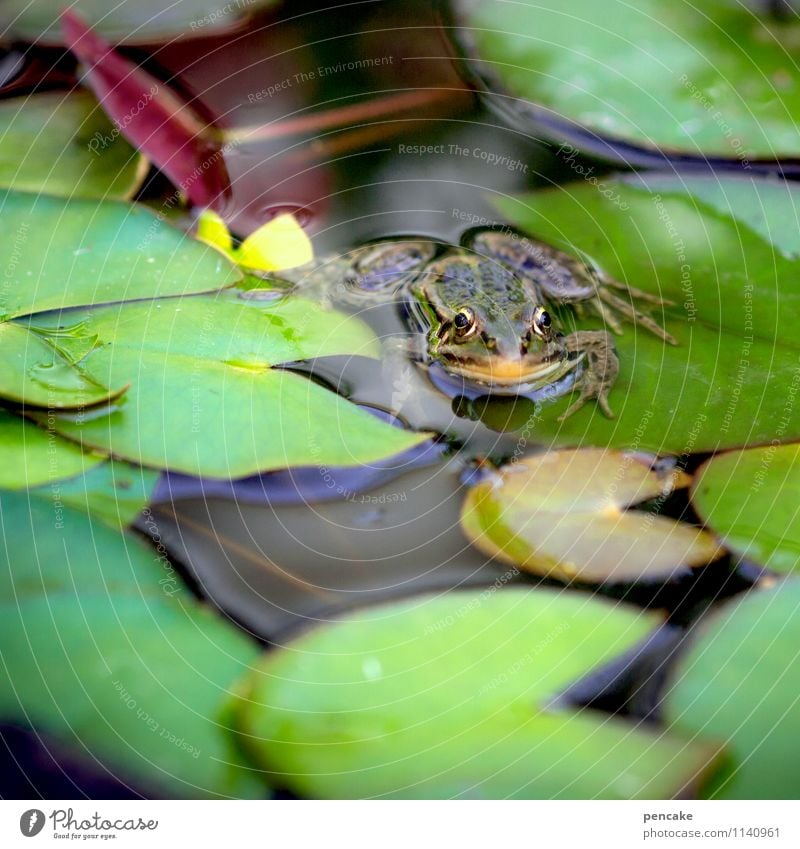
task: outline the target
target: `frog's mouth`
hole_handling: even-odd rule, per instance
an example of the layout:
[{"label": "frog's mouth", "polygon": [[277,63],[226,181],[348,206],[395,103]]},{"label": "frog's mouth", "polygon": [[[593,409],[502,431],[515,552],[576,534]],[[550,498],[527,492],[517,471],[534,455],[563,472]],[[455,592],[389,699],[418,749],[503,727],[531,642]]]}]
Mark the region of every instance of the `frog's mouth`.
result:
[{"label": "frog's mouth", "polygon": [[444,355],[442,363],[446,370],[453,375],[494,388],[508,388],[537,386],[557,379],[575,367],[578,361],[562,357],[556,357],[544,359],[532,356],[516,358],[489,357],[484,360],[470,359],[460,359]]}]

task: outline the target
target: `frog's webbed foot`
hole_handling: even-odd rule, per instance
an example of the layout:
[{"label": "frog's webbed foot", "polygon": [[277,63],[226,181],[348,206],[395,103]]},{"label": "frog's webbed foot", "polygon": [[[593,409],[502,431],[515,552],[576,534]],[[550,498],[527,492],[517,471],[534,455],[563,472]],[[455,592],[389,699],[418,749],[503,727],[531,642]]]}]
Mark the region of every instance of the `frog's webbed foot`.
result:
[{"label": "frog's webbed foot", "polygon": [[608,396],[618,376],[619,364],[612,338],[607,331],[578,331],[566,337],[565,342],[568,352],[585,353],[584,369],[576,385],[580,392],[578,399],[559,417],[559,421],[563,421],[582,407],[588,400],[596,400],[603,413],[609,418],[615,418],[608,402]]},{"label": "frog's webbed foot", "polygon": [[[669,344],[678,345],[677,340],[649,315],[638,308],[634,301],[638,301],[659,306],[671,305],[672,302],[630,286],[605,275],[596,274],[596,297],[591,301],[598,313],[615,333],[620,334],[622,330],[616,315],[622,315],[633,323],[645,328]],[[615,289],[625,294],[627,298],[618,295],[610,289]]]}]

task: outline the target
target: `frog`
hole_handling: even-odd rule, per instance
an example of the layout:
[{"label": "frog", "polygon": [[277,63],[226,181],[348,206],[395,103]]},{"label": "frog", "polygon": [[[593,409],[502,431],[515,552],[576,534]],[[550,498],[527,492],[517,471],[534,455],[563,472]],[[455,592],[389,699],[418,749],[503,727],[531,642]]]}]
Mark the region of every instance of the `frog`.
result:
[{"label": "frog", "polygon": [[[612,334],[622,334],[624,319],[640,326],[672,345],[678,342],[647,311],[670,302],[617,280],[586,259],[506,227],[469,229],[456,245],[418,237],[404,237],[367,243],[343,256],[323,258],[299,277],[338,288],[340,298],[351,305],[382,299],[406,304],[412,330],[420,330],[425,343],[417,348],[422,362],[437,364],[450,376],[491,395],[525,394],[561,383],[578,396],[559,418],[564,421],[593,400],[607,418],[615,417],[608,398],[619,374],[619,362]],[[558,324],[561,308],[570,308],[581,318],[591,313],[602,322],[603,328],[567,331]]]}]

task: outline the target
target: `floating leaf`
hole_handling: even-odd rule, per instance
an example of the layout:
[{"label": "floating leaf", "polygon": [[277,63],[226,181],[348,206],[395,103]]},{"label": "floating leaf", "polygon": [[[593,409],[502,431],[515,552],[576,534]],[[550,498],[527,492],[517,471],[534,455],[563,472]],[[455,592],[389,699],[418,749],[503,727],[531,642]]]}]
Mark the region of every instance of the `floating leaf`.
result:
[{"label": "floating leaf", "polygon": [[234,679],[248,669],[256,652],[255,646],[225,622],[187,597],[170,565],[137,538],[123,534],[66,507],[20,493],[0,493],[4,544],[0,558],[0,657],[5,674],[0,682],[0,716],[31,723],[64,744],[79,747],[109,770],[167,797],[256,796],[262,792],[229,742],[218,711]]},{"label": "floating leaf", "polygon": [[98,454],[87,454],[76,444],[21,417],[0,409],[0,489],[26,488],[46,485],[79,475],[104,461],[104,457]]},{"label": "floating leaf", "polygon": [[144,178],[148,165],[147,161],[130,146],[105,116],[94,98],[89,93],[75,92],[71,93],[49,93],[0,101],[0,186],[26,191],[76,198],[127,198],[133,194]]},{"label": "floating leaf", "polygon": [[0,20],[0,27],[7,28],[6,34],[18,39],[35,40],[48,44],[61,44],[60,21],[62,12],[66,6],[78,12],[105,37],[117,43],[123,42],[133,44],[171,41],[182,36],[216,35],[233,26],[241,24],[252,14],[274,4],[276,0],[249,0],[222,4],[217,0],[175,0],[167,4],[160,0],[116,0],[112,6],[105,0],[46,0],[4,0]]},{"label": "floating leaf", "polygon": [[87,376],[81,369],[64,357],[39,336],[20,324],[5,322],[0,324],[0,396],[13,402],[52,409],[82,408],[110,400],[122,394],[126,388],[123,384],[115,389],[110,389]]},{"label": "floating leaf", "polygon": [[594,0],[522,0],[514,3],[486,1],[460,4],[465,8],[463,36],[473,44],[480,61],[469,65],[487,78],[490,88],[503,87],[498,102],[515,113],[548,123],[553,132],[553,117],[564,119],[561,132],[577,127],[588,131],[584,144],[599,136],[645,148],[660,148],[669,153],[740,159],[796,157],[800,154],[800,70],[792,60],[799,26],[793,14],[781,20],[762,14],[752,4],[713,0],[701,4],[677,3],[666,5],[657,0],[642,0],[634,5],[620,0],[599,3]]},{"label": "floating leaf", "polygon": [[688,478],[680,472],[660,476],[634,457],[617,452],[587,449],[544,453],[525,458],[498,471],[493,477],[480,483],[469,492],[462,511],[461,522],[466,533],[483,552],[525,570],[566,580],[624,582],[656,577],[668,577],[677,570],[709,562],[721,554],[712,535],[681,522],[653,514],[622,510],[627,506],[655,498],[664,499],[676,485],[687,486]]},{"label": "floating leaf", "polygon": [[[798,350],[796,329],[800,320],[800,291],[795,284],[800,268],[800,230],[789,225],[800,217],[800,191],[787,183],[741,178],[646,176],[631,175],[595,185],[589,182],[497,202],[505,214],[527,233],[587,259],[612,277],[675,302],[662,316],[659,309],[654,314],[678,340],[678,346],[667,345],[647,331],[628,324],[615,340],[621,371],[609,399],[617,418],[609,421],[591,403],[563,423],[557,420],[570,401],[566,398],[542,408],[531,438],[563,445],[589,444],[639,448],[661,454],[681,454],[800,438],[800,408],[790,400],[797,377]],[[600,319],[586,319],[579,326],[601,328]]]},{"label": "floating leaf", "polygon": [[[111,460],[95,467],[84,474],[48,487],[42,494],[48,497],[57,497],[60,502],[82,510],[116,527],[126,527],[132,523],[149,502],[160,476],[156,471],[135,466],[121,461]],[[33,489],[30,494],[37,497],[41,491]]]},{"label": "floating leaf", "polygon": [[674,731],[704,739],[727,742],[732,758],[731,769],[706,786],[704,796],[716,798],[755,799],[797,799],[800,792],[800,775],[796,767],[800,753],[800,713],[798,709],[797,682],[800,671],[800,581],[788,580],[771,589],[751,591],[737,603],[727,605],[701,626],[688,652],[673,671],[672,684],[666,695],[664,713]]},{"label": "floating leaf", "polygon": [[[347,353],[376,355],[377,339],[360,320],[323,309],[311,301],[293,298],[264,303],[204,296],[128,304],[86,311],[69,318],[85,337],[101,340],[82,360],[82,367],[96,379],[117,380],[123,375],[133,385],[120,402],[85,415],[56,417],[57,432],[137,463],[202,476],[232,478],[270,469],[299,465],[356,465],[372,462],[414,446],[429,437],[387,425],[333,393],[299,375],[272,365],[319,356]],[[58,318],[41,316],[32,323],[42,331],[57,334]]]},{"label": "floating leaf", "polygon": [[241,279],[240,271],[217,251],[183,234],[143,207],[116,201],[73,200],[9,191],[0,193],[0,227],[5,235],[0,247],[0,265],[6,270],[0,281],[0,318],[4,319],[36,312],[111,302],[210,291],[232,285]]},{"label": "floating leaf", "polygon": [[63,15],[62,27],[68,47],[87,66],[86,81],[94,92],[103,108],[125,137],[167,175],[178,190],[183,193],[196,205],[213,208],[221,204],[230,186],[220,138],[191,106],[145,70],[116,51],[84,23],[78,15],[69,10]]},{"label": "floating leaf", "polygon": [[692,490],[692,501],[699,515],[722,539],[727,547],[744,557],[781,572],[790,572],[800,568],[800,445],[773,445],[737,452],[727,452],[711,458],[698,471]]},{"label": "floating leaf", "polygon": [[716,759],[713,750],[591,711],[546,711],[545,703],[578,676],[632,647],[652,630],[656,617],[599,601],[541,590],[509,589],[449,593],[366,610],[331,625],[319,627],[282,649],[269,653],[242,686],[242,697],[235,711],[244,744],[265,772],[301,795],[316,798],[409,797],[414,798],[670,798],[685,788]]}]

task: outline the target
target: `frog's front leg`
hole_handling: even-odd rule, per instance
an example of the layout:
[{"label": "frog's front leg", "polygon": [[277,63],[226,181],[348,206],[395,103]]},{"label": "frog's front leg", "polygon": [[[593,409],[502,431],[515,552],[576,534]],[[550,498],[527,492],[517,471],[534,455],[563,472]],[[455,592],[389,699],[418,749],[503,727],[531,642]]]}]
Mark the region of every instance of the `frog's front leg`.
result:
[{"label": "frog's front leg", "polygon": [[582,373],[575,386],[581,392],[578,398],[559,418],[560,422],[572,415],[588,401],[595,399],[603,412],[609,418],[615,418],[608,402],[608,395],[617,378],[619,370],[619,363],[611,336],[607,331],[577,331],[566,337],[564,342],[568,352],[585,354]]}]

